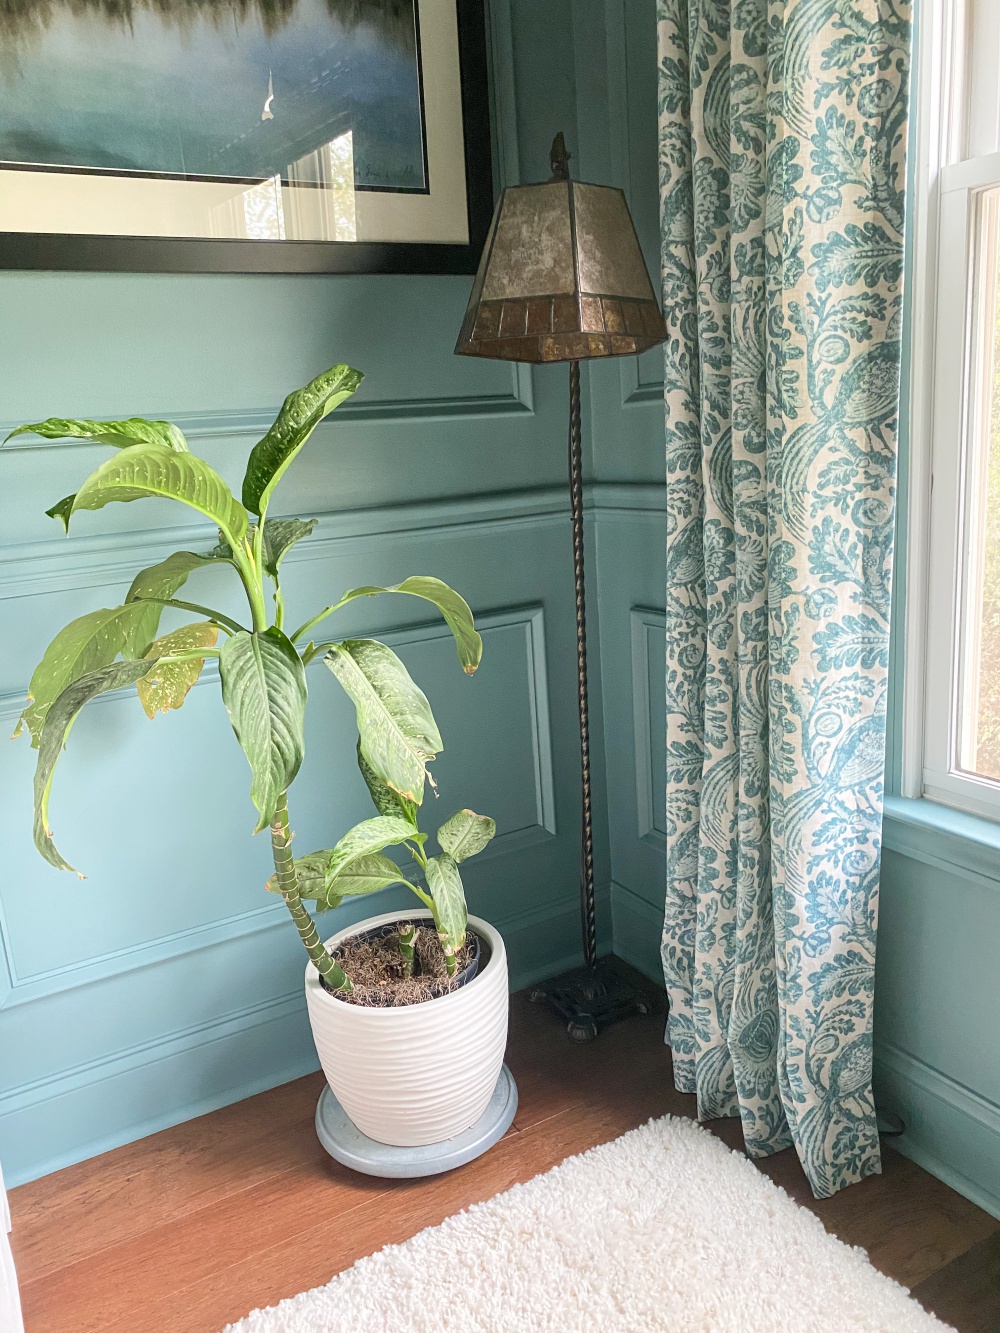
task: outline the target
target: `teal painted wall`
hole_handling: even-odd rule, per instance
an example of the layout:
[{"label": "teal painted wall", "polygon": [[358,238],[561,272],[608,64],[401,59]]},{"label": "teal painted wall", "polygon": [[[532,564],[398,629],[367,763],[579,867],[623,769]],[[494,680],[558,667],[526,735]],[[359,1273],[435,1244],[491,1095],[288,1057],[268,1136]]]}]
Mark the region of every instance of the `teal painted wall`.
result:
[{"label": "teal painted wall", "polygon": [[[610,891],[615,952],[660,982],[659,943],[663,917],[665,841],[664,558],[666,535],[661,352],[656,348],[641,357],[588,366],[594,474],[604,498],[596,531],[600,613],[601,672],[611,867]],[[581,134],[587,129],[581,174],[621,186],[625,190],[650,272],[658,273],[658,235],[655,0],[590,0],[578,8],[578,78],[601,84],[607,102],[603,115],[592,101],[581,113]]]},{"label": "teal painted wall", "polygon": [[[447,743],[437,766],[441,818],[465,802],[496,815],[498,840],[467,874],[470,906],[504,930],[516,987],[578,961],[578,762],[572,586],[565,479],[566,368],[521,369],[453,357],[469,278],[0,274],[0,279],[0,426],[51,415],[170,417],[232,484],[286,391],[339,359],[366,371],[364,387],[318,434],[281,487],[276,511],[319,516],[317,536],[291,553],[285,567],[292,615],[360,582],[391,582],[416,571],[453,581],[473,604],[485,636],[484,666],[473,680],[462,676],[446,633],[421,611],[373,601],[343,616],[343,631],[387,635],[430,696]],[[89,875],[85,883],[47,868],[30,846],[31,753],[24,740],[0,746],[0,1161],[15,1184],[317,1067],[302,1000],[302,951],[280,905],[263,893],[269,851],[252,830],[248,772],[217,695],[217,679],[208,671],[181,712],[148,723],[132,697],[100,700],[77,724],[57,778],[51,817],[62,848]],[[662,907],[663,553],[662,425],[657,353],[583,371],[599,939],[655,977]],[[492,0],[490,26],[497,181],[544,178],[552,134],[565,130],[580,175],[626,189],[652,271],[656,265],[654,0]],[[150,502],[80,516],[68,542],[42,514],[105,457],[91,446],[20,440],[0,452],[0,728],[13,726],[31,669],[54,631],[74,615],[120,601],[136,569],[214,537],[180,510]],[[290,799],[300,849],[323,845],[368,813],[367,796],[352,763],[352,715],[322,667],[311,671],[306,763]],[[329,928],[406,900],[391,893],[328,916]],[[224,607],[234,592],[221,573],[201,572],[198,593]]]},{"label": "teal painted wall", "polygon": [[[498,840],[468,873],[469,904],[505,931],[516,986],[575,962],[579,955],[577,860],[578,780],[572,580],[565,489],[566,376],[560,369],[532,371],[454,357],[452,349],[470,287],[469,278],[371,277],[357,278],[10,274],[0,275],[0,425],[54,415],[171,417],[233,485],[247,453],[288,390],[340,359],[368,374],[359,396],[320,431],[281,489],[276,511],[319,516],[318,535],[285,564],[293,615],[358,582],[392,582],[411,572],[433,573],[458,585],[474,607],[484,632],[485,662],[474,680],[462,676],[446,633],[416,609],[371,602],[342,619],[343,631],[386,634],[430,695],[447,742],[438,767],[441,818],[466,802],[497,816]],[[62,846],[89,875],[85,883],[47,868],[29,844],[32,755],[24,741],[0,745],[0,946],[0,1160],[15,1183],[316,1067],[302,1000],[302,952],[280,905],[263,894],[268,847],[253,838],[246,765],[230,730],[210,673],[178,714],[148,723],[131,696],[97,702],[76,727],[53,792],[52,819]],[[91,608],[118,603],[136,569],[213,536],[183,512],[152,501],[85,516],[67,542],[41,511],[73,488],[105,455],[87,445],[21,441],[0,451],[0,726],[11,730],[33,665],[58,626]],[[490,27],[498,179],[544,177],[553,133],[576,137],[575,11],[569,1],[495,0]],[[305,765],[290,800],[300,849],[323,845],[370,811],[352,760],[351,712],[330,677],[313,670]],[[612,943],[607,816],[602,778],[596,791],[602,948]],[[198,591],[225,606],[234,594],[224,577],[206,572]],[[603,773],[600,660],[593,690],[598,770]],[[588,484],[588,536],[593,544],[605,494]],[[328,918],[330,929],[377,906],[367,901]],[[596,597],[591,612],[596,654],[602,626]],[[588,433],[587,482],[595,481]],[[638,491],[614,503],[644,504]]]}]

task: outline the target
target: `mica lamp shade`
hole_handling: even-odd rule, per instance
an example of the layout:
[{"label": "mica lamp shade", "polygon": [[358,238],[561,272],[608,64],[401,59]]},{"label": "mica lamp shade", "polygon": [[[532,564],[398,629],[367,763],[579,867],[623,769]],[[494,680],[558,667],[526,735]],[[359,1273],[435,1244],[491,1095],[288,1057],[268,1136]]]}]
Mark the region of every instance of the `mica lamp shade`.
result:
[{"label": "mica lamp shade", "polygon": [[639,353],[664,341],[666,330],[623,193],[618,189],[562,179],[505,189],[497,205],[455,351],[459,354],[532,363],[560,362]]}]

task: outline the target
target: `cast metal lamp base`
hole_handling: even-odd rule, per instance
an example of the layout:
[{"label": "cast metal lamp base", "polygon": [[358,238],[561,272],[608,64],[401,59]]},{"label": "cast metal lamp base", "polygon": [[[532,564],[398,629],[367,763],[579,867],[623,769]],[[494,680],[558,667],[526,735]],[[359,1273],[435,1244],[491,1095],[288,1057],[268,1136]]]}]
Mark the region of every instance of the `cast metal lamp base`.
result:
[{"label": "cast metal lamp base", "polygon": [[651,1013],[652,1003],[629,979],[613,960],[605,958],[597,961],[593,967],[585,966],[539,984],[528,993],[531,1003],[544,1004],[555,1011],[565,1021],[569,1037],[576,1042],[585,1043],[595,1039],[600,1031],[611,1024],[636,1015]]}]

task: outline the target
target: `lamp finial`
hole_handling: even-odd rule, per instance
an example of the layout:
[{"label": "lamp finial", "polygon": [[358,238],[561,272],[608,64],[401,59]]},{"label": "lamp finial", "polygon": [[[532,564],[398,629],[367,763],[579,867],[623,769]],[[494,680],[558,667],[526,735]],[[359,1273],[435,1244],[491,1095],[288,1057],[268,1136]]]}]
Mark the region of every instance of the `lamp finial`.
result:
[{"label": "lamp finial", "polygon": [[563,133],[559,131],[554,139],[550,151],[550,162],[552,173],[551,182],[570,180],[569,163],[571,155],[567,150]]}]

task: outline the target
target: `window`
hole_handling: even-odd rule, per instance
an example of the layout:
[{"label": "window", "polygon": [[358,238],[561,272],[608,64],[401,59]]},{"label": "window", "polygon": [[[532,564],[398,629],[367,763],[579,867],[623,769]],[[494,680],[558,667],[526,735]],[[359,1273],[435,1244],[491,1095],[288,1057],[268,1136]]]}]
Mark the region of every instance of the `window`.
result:
[{"label": "window", "polygon": [[909,541],[905,681],[906,706],[903,794],[929,798],[1000,820],[1000,91],[996,71],[1000,55],[1000,0],[929,0],[921,18],[914,106],[915,200],[910,440]]}]

